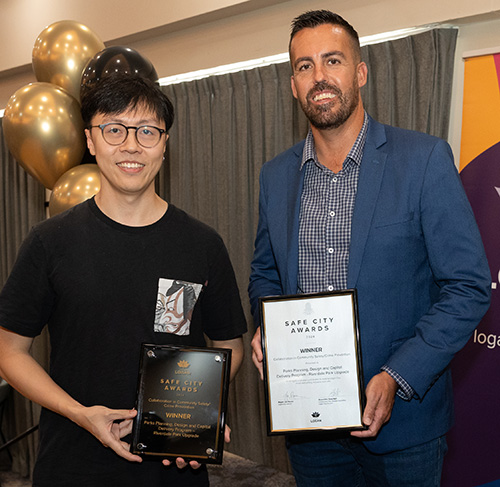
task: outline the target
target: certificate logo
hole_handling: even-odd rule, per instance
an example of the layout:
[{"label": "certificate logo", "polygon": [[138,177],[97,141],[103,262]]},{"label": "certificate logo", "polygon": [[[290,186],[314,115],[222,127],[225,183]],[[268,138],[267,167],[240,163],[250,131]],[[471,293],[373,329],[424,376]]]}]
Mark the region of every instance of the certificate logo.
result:
[{"label": "certificate logo", "polygon": [[184,360],[180,360],[177,364],[180,368],[186,368],[190,367],[190,363]]},{"label": "certificate logo", "polygon": [[321,423],[322,421],[322,419],[320,417],[320,413],[316,411],[315,411],[311,413],[312,419],[310,419],[310,423]]}]

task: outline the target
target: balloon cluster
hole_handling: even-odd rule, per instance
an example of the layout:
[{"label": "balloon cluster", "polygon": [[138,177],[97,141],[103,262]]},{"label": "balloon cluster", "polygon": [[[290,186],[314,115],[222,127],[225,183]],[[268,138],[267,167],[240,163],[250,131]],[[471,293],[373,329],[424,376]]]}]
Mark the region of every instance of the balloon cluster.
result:
[{"label": "balloon cluster", "polygon": [[31,175],[52,191],[49,206],[51,217],[91,197],[100,190],[100,174],[96,164],[81,164],[86,148],[83,123],[80,112],[80,99],[82,94],[101,79],[114,73],[134,74],[158,81],[158,76],[151,62],[132,49],[118,46],[106,48],[97,35],[83,24],[73,21],[61,21],[50,25],[41,32],[35,42],[32,54],[32,63],[37,82],[31,83],[17,90],[10,98],[5,109],[3,125],[7,146],[18,163]]}]

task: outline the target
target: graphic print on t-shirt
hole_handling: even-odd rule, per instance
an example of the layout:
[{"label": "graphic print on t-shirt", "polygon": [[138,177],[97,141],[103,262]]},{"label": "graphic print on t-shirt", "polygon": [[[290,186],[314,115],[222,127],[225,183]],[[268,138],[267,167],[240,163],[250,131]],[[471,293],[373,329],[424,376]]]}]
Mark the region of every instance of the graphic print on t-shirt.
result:
[{"label": "graphic print on t-shirt", "polygon": [[192,313],[197,300],[202,288],[202,284],[192,283],[184,281],[160,278],[158,285],[158,293],[155,314],[154,331],[179,335],[189,335]]}]

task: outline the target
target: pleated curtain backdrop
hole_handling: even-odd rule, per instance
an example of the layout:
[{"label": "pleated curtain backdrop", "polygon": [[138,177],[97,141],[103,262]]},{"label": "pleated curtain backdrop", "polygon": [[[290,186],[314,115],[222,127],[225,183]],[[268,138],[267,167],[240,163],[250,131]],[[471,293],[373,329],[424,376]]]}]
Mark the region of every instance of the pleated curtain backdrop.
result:
[{"label": "pleated curtain backdrop", "polygon": [[[157,191],[170,202],[215,228],[224,238],[234,266],[250,331],[245,337],[246,356],[243,366],[231,387],[229,423],[233,430],[232,441],[228,449],[237,454],[284,471],[290,471],[282,437],[267,438],[266,431],[263,386],[251,361],[250,341],[254,330],[250,315],[247,288],[258,214],[258,177],[262,164],[304,137],[308,128],[306,119],[292,96],[290,88],[290,68],[287,62],[254,69],[163,87],[175,105],[176,119],[170,133],[167,160],[157,179]],[[436,29],[410,37],[363,47],[362,56],[368,66],[368,85],[362,89],[365,107],[370,115],[382,122],[426,132],[447,138],[457,29]],[[32,224],[44,218],[44,188],[21,170],[7,151],[2,132],[1,136],[0,229],[0,285],[5,281],[20,243]],[[23,431],[37,420],[37,409],[15,394],[3,422],[12,436]],[[15,470],[25,474],[32,469],[36,446],[32,436],[29,441],[22,441],[13,449]],[[49,346],[46,337],[40,337],[35,348],[36,357],[46,366]]]},{"label": "pleated curtain backdrop", "polygon": [[[216,229],[222,236],[228,248],[237,277],[241,295],[250,330],[245,337],[246,356],[243,366],[231,387],[229,423],[233,429],[232,441],[228,448],[232,452],[284,471],[289,469],[283,438],[266,436],[263,386],[251,361],[250,341],[254,331],[249,308],[247,288],[258,214],[258,177],[262,164],[304,137],[309,126],[290,89],[290,67],[287,62],[163,87],[164,91],[174,101],[176,119],[170,133],[167,162],[160,178],[159,191],[173,203]],[[362,47],[362,56],[368,66],[368,85],[362,90],[366,111],[379,121],[447,138],[457,29],[436,29],[410,37]]]},{"label": "pleated curtain backdrop", "polygon": [[26,173],[16,162],[8,150],[3,133],[3,119],[0,119],[0,242],[0,287],[6,280],[13,264],[20,244],[33,224],[43,220],[45,216],[45,208],[44,203],[45,191],[42,185]]},{"label": "pleated curtain backdrop", "polygon": [[164,177],[172,203],[217,229],[222,236],[230,252],[250,330],[245,338],[246,358],[236,381],[231,385],[229,423],[233,430],[230,450],[243,456],[287,470],[287,461],[281,438],[269,440],[266,435],[262,385],[250,360],[249,340],[253,332],[246,293],[257,220],[258,190],[258,176],[262,163],[304,136],[307,130],[307,123],[296,104],[291,101],[289,68],[287,64],[275,64],[266,67],[208,78],[166,87],[165,91],[172,100],[176,111],[176,120],[170,132],[168,156],[170,175]]},{"label": "pleated curtain backdrop", "polygon": [[446,139],[448,134],[455,48],[458,29],[435,29],[420,34],[382,43],[362,47],[362,56],[368,67],[368,82],[362,91],[365,107],[370,115],[381,122],[401,127],[420,131]]},{"label": "pleated curtain backdrop", "polygon": [[[3,133],[3,119],[0,120],[0,288],[4,284],[14,263],[17,252],[22,241],[32,226],[45,218],[45,189],[41,184],[26,173],[16,162],[8,150]],[[2,429],[7,439],[13,438],[37,423],[40,412],[39,406],[29,401],[16,392],[11,391],[4,414]],[[37,445],[37,435],[35,434],[14,445],[10,449],[13,459],[13,468],[21,474],[29,475],[34,462]],[[48,345],[47,334],[37,338],[33,347],[33,353],[44,366],[48,367]],[[5,451],[0,457],[1,464],[9,460]],[[30,290],[26,288],[26,295],[29,296]]]}]

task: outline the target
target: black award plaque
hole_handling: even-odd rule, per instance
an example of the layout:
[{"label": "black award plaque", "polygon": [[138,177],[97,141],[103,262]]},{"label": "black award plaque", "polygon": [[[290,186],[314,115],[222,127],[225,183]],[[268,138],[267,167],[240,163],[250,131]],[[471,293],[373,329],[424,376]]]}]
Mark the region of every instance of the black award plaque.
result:
[{"label": "black award plaque", "polygon": [[135,419],[132,435],[131,452],[146,457],[176,458],[180,457],[202,463],[221,464],[222,459],[229,379],[231,350],[226,349],[183,347],[142,344],[136,407],[138,413]]}]

